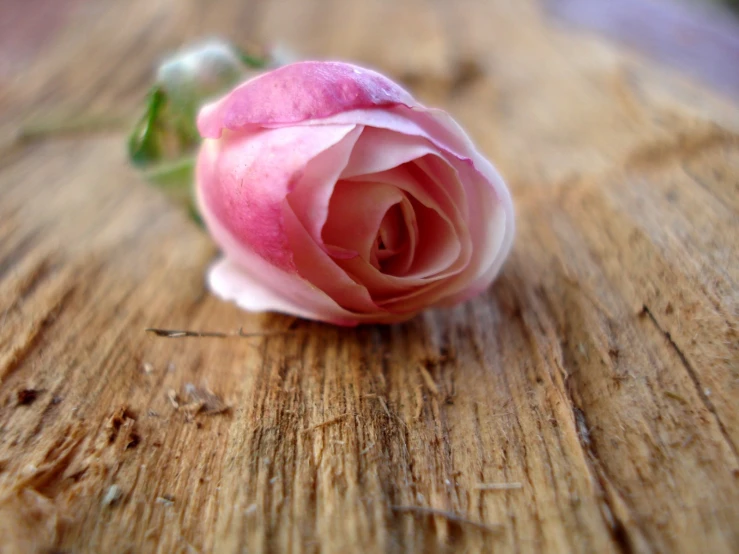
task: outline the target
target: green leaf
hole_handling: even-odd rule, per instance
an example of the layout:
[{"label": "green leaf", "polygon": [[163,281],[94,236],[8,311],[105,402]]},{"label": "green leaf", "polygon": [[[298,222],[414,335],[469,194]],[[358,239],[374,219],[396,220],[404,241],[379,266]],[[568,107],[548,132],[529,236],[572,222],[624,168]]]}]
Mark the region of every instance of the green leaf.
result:
[{"label": "green leaf", "polygon": [[162,153],[162,148],[157,136],[157,124],[159,116],[166,103],[166,96],[159,86],[154,86],[148,96],[145,113],[136,125],[129,138],[128,144],[129,158],[134,165],[145,166],[158,160]]},{"label": "green leaf", "polygon": [[268,66],[268,59],[254,56],[241,49],[236,49],[240,59],[244,65],[250,68],[258,69],[262,69]]}]

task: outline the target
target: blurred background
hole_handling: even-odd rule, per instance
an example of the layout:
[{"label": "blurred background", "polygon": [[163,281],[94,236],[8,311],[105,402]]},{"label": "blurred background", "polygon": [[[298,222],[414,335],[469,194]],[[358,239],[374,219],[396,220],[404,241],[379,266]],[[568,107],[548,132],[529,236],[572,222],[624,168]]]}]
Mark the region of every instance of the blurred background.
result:
[{"label": "blurred background", "polygon": [[[164,55],[198,38],[220,35],[244,47],[283,47],[299,57],[342,58],[373,65],[416,88],[430,101],[441,101],[453,88],[470,83],[482,73],[494,71],[526,48],[527,41],[515,39],[536,33],[535,21],[541,17],[552,17],[564,26],[603,36],[711,86],[727,96],[739,98],[739,21],[737,0],[542,0],[535,2],[490,2],[490,7],[476,11],[492,18],[473,26],[463,15],[467,2],[382,1],[370,2],[257,0],[233,2],[176,1],[172,0],[115,2],[111,0],[1,0],[0,15],[0,124],[32,116],[67,117],[76,113],[105,113],[108,118],[128,117],[146,91],[157,63]],[[464,40],[465,33],[491,33],[485,40]],[[533,59],[531,66],[519,66],[522,73],[537,69]],[[479,51],[482,44],[496,51]]]}]

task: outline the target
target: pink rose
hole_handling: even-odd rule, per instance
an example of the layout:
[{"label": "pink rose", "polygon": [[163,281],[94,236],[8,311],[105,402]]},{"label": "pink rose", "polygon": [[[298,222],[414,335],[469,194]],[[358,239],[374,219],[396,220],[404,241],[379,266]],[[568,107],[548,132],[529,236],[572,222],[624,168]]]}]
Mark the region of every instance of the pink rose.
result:
[{"label": "pink rose", "polygon": [[210,268],[209,283],[214,292],[248,310],[282,312],[343,325],[371,322],[391,323],[408,319],[426,307],[458,303],[488,288],[510,250],[514,232],[514,215],[510,194],[496,170],[476,149],[465,133],[446,113],[421,106],[404,89],[378,73],[348,64],[332,62],[302,62],[279,68],[240,85],[223,98],[202,108],[197,124],[204,141],[199,154],[196,177],[198,203],[206,225],[226,256]]}]

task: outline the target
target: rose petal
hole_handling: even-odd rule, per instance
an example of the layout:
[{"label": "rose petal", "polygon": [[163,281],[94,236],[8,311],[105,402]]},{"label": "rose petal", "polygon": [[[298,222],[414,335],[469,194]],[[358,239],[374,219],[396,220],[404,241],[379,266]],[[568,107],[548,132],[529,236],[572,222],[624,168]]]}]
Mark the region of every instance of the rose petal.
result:
[{"label": "rose petal", "polygon": [[401,276],[406,279],[424,279],[447,275],[449,269],[458,258],[462,249],[458,235],[448,219],[442,216],[435,210],[429,209],[419,203],[414,206],[420,238],[411,267]]},{"label": "rose petal", "polygon": [[[428,177],[417,171],[413,171],[408,164],[375,174],[345,180],[351,183],[358,179],[369,179],[381,183],[386,183],[406,192],[410,198],[429,209],[428,213],[424,212],[422,221],[419,217],[420,209],[416,214],[419,237],[418,245],[414,253],[414,260],[403,275],[404,278],[427,278],[443,272],[442,276],[449,275],[447,271],[455,260],[464,254],[464,264],[469,258],[469,244],[465,223],[459,218],[451,219],[445,211],[455,212],[454,208],[443,196],[438,203],[436,198],[443,195],[435,194],[434,188],[417,180]],[[454,267],[452,272],[460,268]],[[444,204],[444,210],[439,204]]]},{"label": "rose petal", "polygon": [[[404,195],[404,201],[394,207],[400,212],[396,216],[399,220],[398,225],[403,229],[396,232],[402,237],[402,243],[393,243],[398,239],[390,237],[384,239],[386,244],[390,244],[391,256],[389,250],[383,257],[377,250],[378,263],[375,267],[387,275],[406,275],[415,257],[416,249],[419,239],[419,229],[413,204],[411,199]],[[382,263],[380,263],[380,257],[382,257]]]},{"label": "rose petal", "polygon": [[322,245],[321,231],[325,223],[329,210],[329,203],[332,197],[336,183],[348,160],[357,140],[362,132],[362,127],[358,126],[330,148],[325,149],[307,163],[300,177],[294,185],[292,191],[287,195],[287,199],[295,214],[313,238],[317,244]]},{"label": "rose petal", "polygon": [[356,252],[364,259],[369,261],[378,231],[385,215],[392,206],[401,203],[405,200],[404,194],[394,186],[371,182],[353,182],[343,181],[338,183],[331,198],[329,214],[322,232],[323,241],[329,245]]},{"label": "rose petal", "polygon": [[[425,236],[423,227],[426,223],[421,222],[419,226],[420,241],[416,250],[422,250],[420,254],[422,261],[428,263],[424,258],[429,258],[442,267],[442,271],[435,272],[433,267],[428,271],[420,271],[416,274],[393,274],[386,269],[380,270],[361,257],[343,260],[336,260],[337,264],[358,281],[365,285],[370,292],[374,301],[380,306],[384,306],[398,296],[404,297],[409,294],[420,291],[439,282],[446,283],[448,279],[464,269],[464,265],[456,267],[448,261],[450,257],[454,261],[454,247],[450,248],[451,254],[445,260],[444,253],[439,254],[433,250],[447,239],[443,238],[438,243],[434,241],[434,235],[440,233],[435,229],[425,229]],[[422,220],[427,217],[439,217],[435,212],[412,200],[415,205],[415,211],[416,217]],[[391,310],[406,311],[419,308],[413,307],[407,309],[399,304]],[[434,257],[438,254],[439,258]]]},{"label": "rose petal", "polygon": [[[488,239],[486,245],[480,246],[482,252],[488,254],[485,261],[489,263],[474,281],[468,284],[469,291],[457,297],[451,297],[450,302],[461,301],[477,294],[486,288],[502,266],[512,247],[515,234],[514,209],[510,193],[501,176],[490,162],[478,152],[470,138],[454,119],[442,110],[424,109],[429,121],[428,131],[438,133],[436,136],[447,148],[451,148],[469,160],[468,168],[483,176],[488,183],[479,183],[484,197],[488,189],[484,185],[491,183],[495,196],[493,201],[497,200],[497,207],[492,214],[486,214],[481,218],[487,225],[487,230],[481,234]],[[491,204],[478,203],[480,208]],[[481,198],[480,202],[485,202],[489,198]],[[420,110],[410,110],[418,115]]]},{"label": "rose petal", "polygon": [[[474,214],[470,213],[466,219],[477,232],[471,232],[471,236],[477,237],[474,249],[480,256],[476,263],[453,283],[448,291],[453,302],[469,294],[474,294],[485,288],[499,270],[511,249],[515,232],[513,204],[509,192],[502,179],[491,163],[478,152],[467,135],[455,121],[443,111],[419,107],[411,108],[399,106],[385,110],[359,110],[341,113],[321,120],[321,124],[338,124],[349,120],[363,125],[391,130],[401,134],[423,137],[441,151],[456,158],[455,168],[460,174],[460,182],[465,183],[468,196],[467,207],[477,207]],[[485,226],[481,231],[479,225]]]},{"label": "rose petal", "polygon": [[207,209],[207,204],[201,202],[201,214],[215,240],[227,256],[213,265],[208,274],[208,280],[211,290],[223,299],[233,301],[246,310],[255,311],[277,311],[344,325],[355,325],[357,320],[356,315],[342,308],[326,294],[312,286],[295,272],[285,271],[269,263],[263,258],[235,240],[229,231],[220,224],[212,212]]},{"label": "rose petal", "polygon": [[329,296],[296,273],[286,272],[266,262],[263,258],[237,242],[226,228],[220,225],[201,200],[201,213],[216,241],[227,256],[213,264],[208,273],[208,285],[214,293],[225,300],[232,301],[248,311],[272,311],[281,312],[344,326],[353,326],[363,322],[390,323],[401,321],[413,317],[411,313],[393,313],[380,310],[368,314],[356,313],[341,307]]},{"label": "rose petal", "polygon": [[199,155],[197,167],[197,187],[202,191],[201,199],[231,234],[246,242],[252,251],[284,270],[294,270],[290,252],[281,223],[282,203],[291,186],[301,174],[306,162],[339,142],[353,130],[355,126],[325,126],[318,129],[300,127],[272,129],[246,135],[228,135],[217,141],[206,141]]},{"label": "rose petal", "polygon": [[[506,234],[511,225],[511,216],[500,202],[496,204],[495,192],[484,182],[475,184],[475,179],[481,179],[471,166],[466,169],[470,174],[461,176],[461,180],[470,179],[468,186],[471,195],[470,204],[469,230],[475,255],[463,270],[443,282],[443,289],[435,290],[431,287],[427,290],[414,291],[404,296],[399,296],[387,302],[379,302],[382,306],[389,310],[417,309],[421,306],[436,303],[443,305],[451,305],[471,297],[483,291],[498,272],[510,248],[512,236]],[[484,207],[493,206],[492,210]]]},{"label": "rose petal", "polygon": [[235,89],[221,99],[204,107],[198,117],[198,129],[204,138],[220,138],[223,128],[238,132],[256,126],[294,123],[328,117],[334,114],[357,109],[387,107],[400,104],[417,105],[414,99],[397,84],[377,72],[340,62],[315,62],[307,61],[284,66],[250,80]]},{"label": "rose petal", "polygon": [[[409,230],[405,220],[404,211],[400,206],[396,204],[391,207],[385,214],[380,224],[374,244],[371,245],[370,257],[376,259],[378,266],[407,248],[409,241]],[[407,211],[412,214],[411,210]]]},{"label": "rose petal", "polygon": [[[433,179],[434,188],[425,191],[436,203],[436,207],[451,217],[456,214],[462,222],[467,218],[467,201],[464,189],[457,174],[441,151],[426,138],[419,136],[407,135],[394,131],[366,126],[356,143],[348,163],[340,176],[343,180],[357,177],[367,181],[367,176],[403,166],[412,171],[414,163]],[[374,124],[388,123],[387,118],[380,117],[366,122]],[[407,130],[423,131],[415,125],[409,125]],[[417,194],[421,190],[416,188]]]},{"label": "rose petal", "polygon": [[359,313],[375,313],[384,311],[375,304],[365,286],[357,283],[348,276],[336,263],[313,239],[294,213],[287,201],[283,207],[284,223],[290,245],[294,254],[294,260],[299,273],[303,278],[335,300],[342,308]]},{"label": "rose petal", "polygon": [[337,307],[335,303],[323,302],[330,298],[320,299],[320,303],[313,302],[313,307],[309,308],[304,304],[297,303],[291,300],[290,296],[266,286],[263,282],[255,278],[255,274],[244,269],[227,258],[222,258],[211,267],[208,274],[208,280],[211,290],[225,300],[232,301],[245,310],[257,312],[270,311],[292,314],[313,319],[321,319],[332,323],[344,325],[357,325],[353,314],[342,315],[341,309],[332,314]]},{"label": "rose petal", "polygon": [[[350,178],[384,171],[400,166],[429,154],[437,154],[438,150],[427,140],[422,137],[403,134],[397,132],[367,125],[363,127],[363,131],[357,142],[349,160],[341,175],[341,178]],[[376,122],[368,121],[370,125]]]}]

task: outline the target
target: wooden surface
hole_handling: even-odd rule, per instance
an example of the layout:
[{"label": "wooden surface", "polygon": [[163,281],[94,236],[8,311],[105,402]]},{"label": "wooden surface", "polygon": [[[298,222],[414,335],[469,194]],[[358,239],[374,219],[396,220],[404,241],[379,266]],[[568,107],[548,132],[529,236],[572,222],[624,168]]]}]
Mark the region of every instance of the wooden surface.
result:
[{"label": "wooden surface", "polygon": [[[584,30],[563,26],[537,2],[300,0],[207,2],[164,0],[33,2],[35,18],[22,18],[24,2],[2,2],[6,25],[0,98],[0,552],[19,552],[563,552],[739,552],[739,217],[739,109],[702,86]],[[499,167],[511,185],[518,213],[518,241],[501,277],[487,294],[455,309],[431,311],[404,325],[339,329],[274,315],[248,315],[206,293],[202,274],[216,252],[208,237],[137,176],[124,159],[125,124],[102,132],[15,140],[23,123],[78,115],[133,118],[157,58],[186,41],[216,32],[244,43],[282,40],[306,57],[336,57],[373,65],[409,85],[422,100],[450,109]],[[258,338],[157,338],[143,332],[148,326],[225,332],[294,329],[292,334]]]}]

